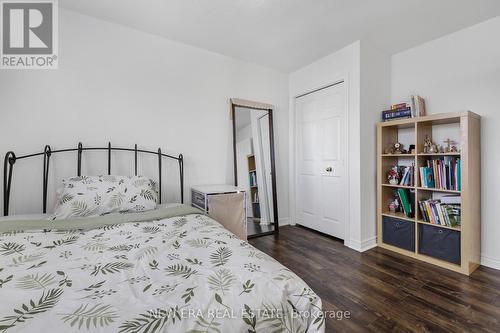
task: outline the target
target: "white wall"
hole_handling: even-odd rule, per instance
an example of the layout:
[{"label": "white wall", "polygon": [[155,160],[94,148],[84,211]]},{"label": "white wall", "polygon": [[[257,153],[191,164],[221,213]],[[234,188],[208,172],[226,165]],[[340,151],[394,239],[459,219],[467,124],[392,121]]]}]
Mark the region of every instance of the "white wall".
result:
[{"label": "white wall", "polygon": [[[233,182],[231,124],[229,116],[229,98],[236,97],[270,103],[276,106],[275,119],[278,199],[280,218],[288,218],[288,76],[279,72],[171,41],[166,39],[60,9],[60,69],[52,71],[0,71],[0,155],[11,149],[20,154],[41,151],[46,143],[55,148],[75,147],[79,140],[88,145],[105,145],[109,141],[118,146],[130,146],[137,142],[142,148],[155,149],[160,146],[163,151],[176,154],[183,153],[185,157],[186,197],[189,201],[189,188],[191,184],[228,183]],[[35,160],[30,167],[16,163],[11,213],[39,212],[41,208],[41,160]],[[70,160],[54,157],[52,170],[53,179],[75,174],[76,156],[71,156]],[[133,161],[127,157],[115,155],[113,173],[131,173]],[[84,161],[84,173],[103,173],[106,169],[106,161],[103,154],[97,165],[88,158]],[[141,163],[140,173],[156,175],[154,158]],[[171,171],[166,181],[172,184],[177,182],[177,174],[173,173],[175,165],[171,165]],[[51,182],[49,192],[55,192],[55,182]]]},{"label": "white wall", "polygon": [[[376,125],[380,118],[380,113],[390,102],[390,56],[381,52],[365,41],[359,41],[295,72],[290,75],[290,145],[290,165],[294,164],[294,131],[295,121],[294,98],[299,95],[331,84],[345,79],[347,88],[348,126],[348,148],[349,206],[348,219],[346,229],[345,244],[350,247],[359,251],[364,251],[376,245]],[[290,167],[290,189],[294,188],[294,169]],[[291,208],[295,199],[291,189]],[[292,207],[290,214],[293,220],[296,217]]]},{"label": "white wall", "polygon": [[390,79],[391,57],[383,52],[374,47],[368,41],[361,41],[360,63],[361,67],[361,91],[360,96],[361,100],[360,117],[360,160],[361,166],[360,173],[361,195],[360,199],[361,211],[361,238],[362,242],[358,247],[364,250],[376,246],[376,217],[377,181],[376,126],[380,119],[382,110],[385,110],[390,103]]},{"label": "white wall", "polygon": [[482,264],[488,266],[500,269],[500,243],[498,239],[500,232],[500,223],[498,223],[498,204],[500,196],[500,189],[498,179],[498,171],[500,164],[500,155],[498,151],[498,142],[500,142],[500,44],[498,40],[500,33],[500,16],[493,19],[422,45],[410,50],[392,56],[392,78],[391,98],[394,103],[404,100],[411,94],[419,94],[426,99],[427,110],[429,114],[470,110],[482,116],[481,150],[482,154],[481,167],[482,189],[481,193],[482,205]]},{"label": "white wall", "polygon": [[349,196],[349,222],[346,229],[345,245],[358,249],[361,243],[360,178],[360,63],[360,43],[356,42],[333,54],[319,60],[291,74],[289,87],[290,103],[290,112],[289,116],[290,126],[290,190],[291,223],[294,223],[295,219],[294,201],[295,197],[294,193],[295,183],[294,157],[295,145],[294,141],[295,135],[294,129],[295,125],[295,96],[344,80],[346,84],[348,107],[348,135],[349,145],[348,150]]}]

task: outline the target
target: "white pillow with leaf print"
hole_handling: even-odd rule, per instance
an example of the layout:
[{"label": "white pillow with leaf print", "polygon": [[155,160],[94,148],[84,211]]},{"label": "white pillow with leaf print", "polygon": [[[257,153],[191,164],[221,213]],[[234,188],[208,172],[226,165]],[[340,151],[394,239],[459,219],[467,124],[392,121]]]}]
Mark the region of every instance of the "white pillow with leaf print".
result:
[{"label": "white pillow with leaf print", "polygon": [[57,191],[57,202],[53,219],[64,219],[78,217],[84,217],[102,215],[112,213],[139,212],[155,209],[157,205],[157,194],[156,183],[151,179],[141,176],[115,176],[104,175],[102,176],[85,176],[75,177],[63,180],[63,187]]}]

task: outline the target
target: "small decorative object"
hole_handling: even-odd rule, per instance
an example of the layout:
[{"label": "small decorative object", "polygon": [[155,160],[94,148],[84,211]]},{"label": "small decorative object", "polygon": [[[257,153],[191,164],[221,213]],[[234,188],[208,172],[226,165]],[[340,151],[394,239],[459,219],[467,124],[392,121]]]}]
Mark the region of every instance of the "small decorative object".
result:
[{"label": "small decorative object", "polygon": [[388,173],[388,180],[391,185],[397,185],[399,181],[400,176],[398,171],[398,167],[396,166],[394,166]]},{"label": "small decorative object", "polygon": [[394,153],[396,154],[400,154],[404,153],[403,146],[401,143],[397,142],[395,143],[394,144]]},{"label": "small decorative object", "polygon": [[388,208],[389,208],[389,210],[391,213],[395,213],[396,212],[396,208],[395,201],[391,201]]},{"label": "small decorative object", "polygon": [[452,153],[458,152],[458,148],[456,146],[452,146],[450,149],[450,152],[454,152]]},{"label": "small decorative object", "polygon": [[409,146],[409,153],[411,154],[415,154],[415,144],[414,146],[413,144]]},{"label": "small decorative object", "polygon": [[398,199],[395,197],[394,197],[389,201],[388,206],[390,212],[393,213],[400,211],[400,205]]},{"label": "small decorative object", "polygon": [[423,152],[424,154],[431,153],[430,151],[432,147],[432,142],[426,134],[426,139],[424,140],[423,147]]},{"label": "small decorative object", "polygon": [[388,147],[387,146],[384,152],[386,154],[393,154],[394,152],[394,144],[391,143]]},{"label": "small decorative object", "polygon": [[[452,152],[456,152],[457,151],[457,147],[455,146],[457,142],[454,141],[448,138],[449,139],[442,141],[447,144],[447,146],[444,151],[446,153]],[[454,149],[454,150],[451,149],[455,148]]]},{"label": "small decorative object", "polygon": [[439,153],[439,150],[437,145],[436,144],[432,144],[428,152],[428,153],[432,154]]}]

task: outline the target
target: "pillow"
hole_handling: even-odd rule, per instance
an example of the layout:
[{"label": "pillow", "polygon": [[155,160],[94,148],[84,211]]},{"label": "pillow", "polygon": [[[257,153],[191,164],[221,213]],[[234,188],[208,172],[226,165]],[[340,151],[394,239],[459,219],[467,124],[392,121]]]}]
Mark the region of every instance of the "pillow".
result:
[{"label": "pillow", "polygon": [[112,213],[137,212],[151,210],[156,208],[158,196],[155,182],[148,178],[141,176],[122,176],[105,175],[101,176],[83,176],[75,177],[63,180],[63,187],[57,191],[57,200],[55,212],[53,218],[60,219],[101,215]]}]

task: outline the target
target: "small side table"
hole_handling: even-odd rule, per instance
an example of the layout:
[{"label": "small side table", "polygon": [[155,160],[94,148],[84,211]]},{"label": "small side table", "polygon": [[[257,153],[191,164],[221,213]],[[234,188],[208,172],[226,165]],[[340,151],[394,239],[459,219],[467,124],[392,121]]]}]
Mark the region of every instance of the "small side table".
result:
[{"label": "small side table", "polygon": [[205,212],[220,223],[227,229],[240,238],[246,240],[247,235],[246,193],[244,190],[232,185],[199,185],[197,186],[192,186],[191,191],[192,206]]}]

